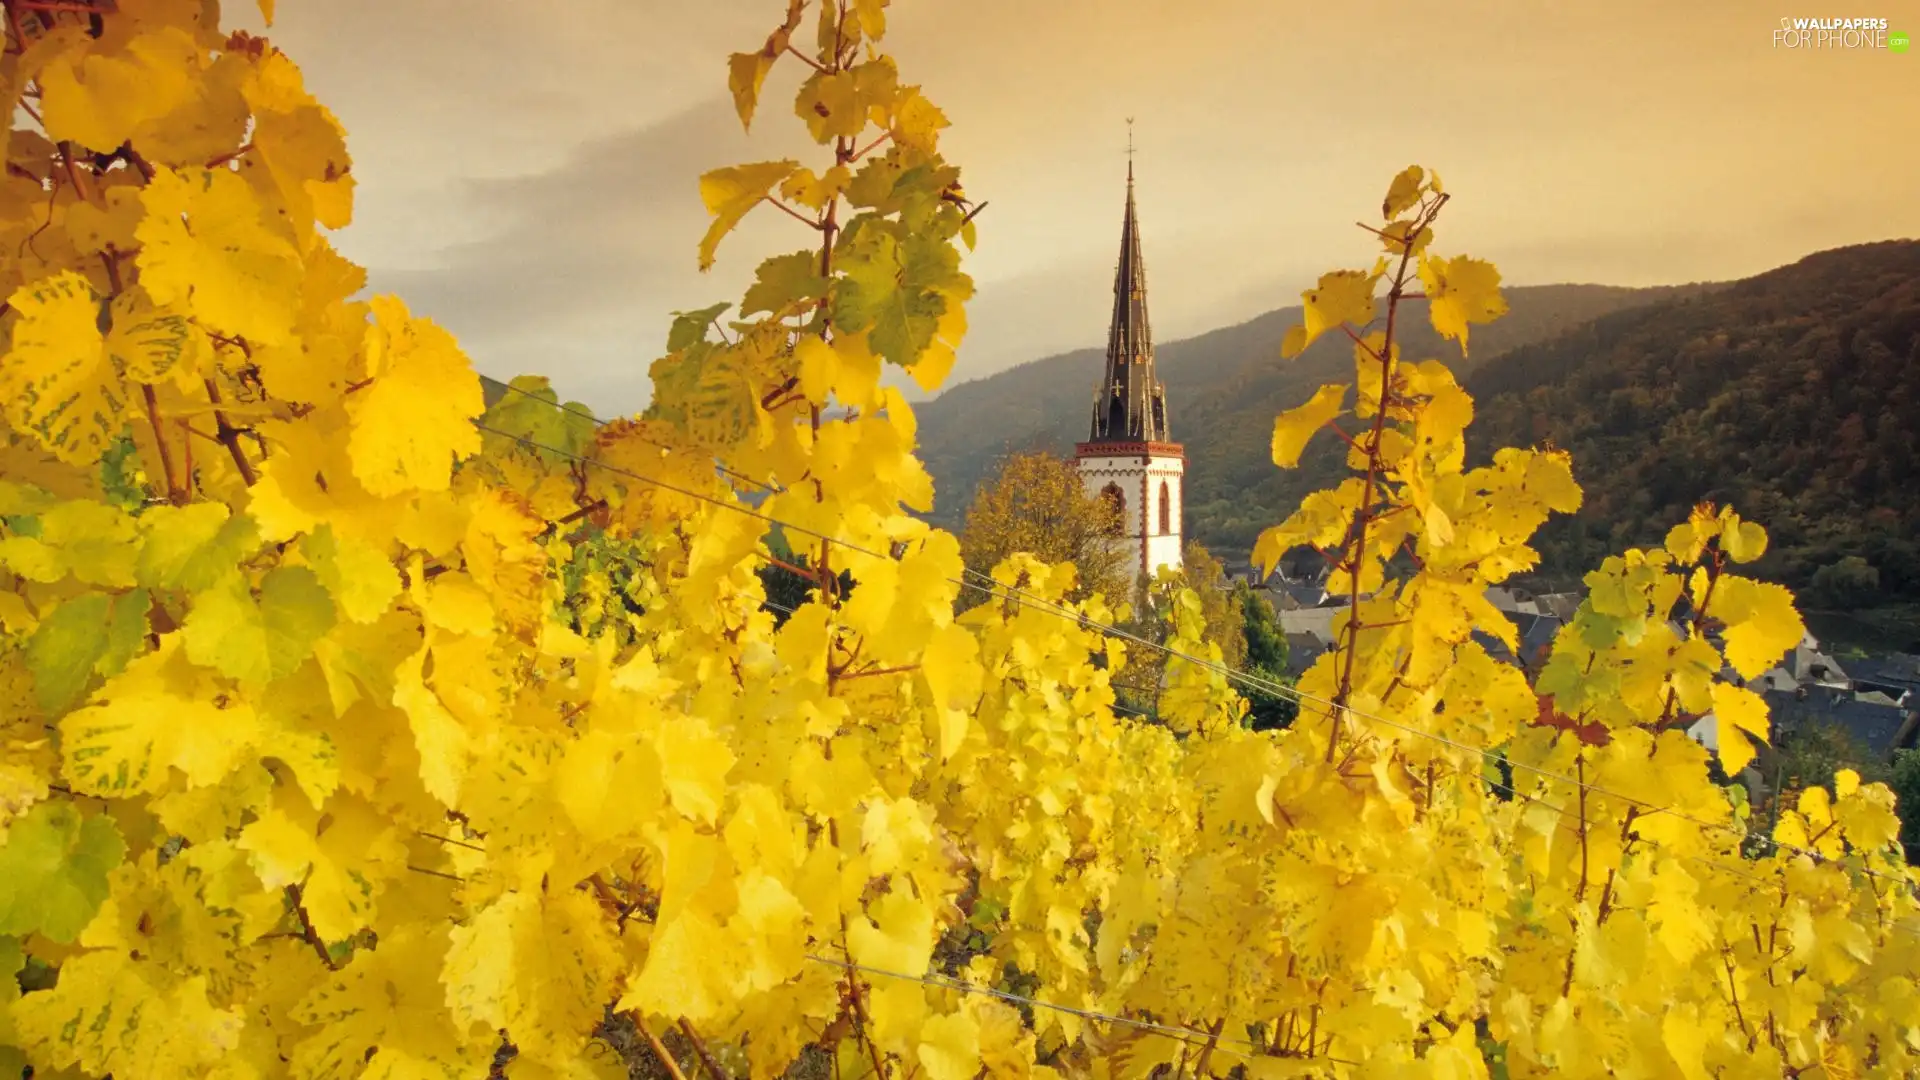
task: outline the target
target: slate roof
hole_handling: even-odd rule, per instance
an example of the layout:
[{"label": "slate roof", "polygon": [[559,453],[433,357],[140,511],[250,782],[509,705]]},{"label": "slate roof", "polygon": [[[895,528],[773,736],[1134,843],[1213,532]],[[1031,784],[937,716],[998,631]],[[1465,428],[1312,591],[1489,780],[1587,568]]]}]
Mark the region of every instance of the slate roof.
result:
[{"label": "slate roof", "polygon": [[1880,690],[1897,699],[1903,692],[1920,690],[1920,656],[1902,653],[1849,661],[1848,674],[1856,688],[1864,690]]},{"label": "slate roof", "polygon": [[1328,644],[1315,634],[1304,632],[1294,632],[1285,634],[1288,645],[1288,670],[1291,675],[1297,677],[1305,672],[1328,648]]},{"label": "slate roof", "polygon": [[1895,706],[1862,700],[1849,691],[1816,685],[1787,691],[1771,690],[1762,694],[1769,707],[1774,744],[1778,744],[1796,731],[1815,725],[1839,726],[1874,754],[1884,758],[1895,750],[1897,737],[1903,748],[1912,745],[1916,723],[1910,723],[1911,711]]}]

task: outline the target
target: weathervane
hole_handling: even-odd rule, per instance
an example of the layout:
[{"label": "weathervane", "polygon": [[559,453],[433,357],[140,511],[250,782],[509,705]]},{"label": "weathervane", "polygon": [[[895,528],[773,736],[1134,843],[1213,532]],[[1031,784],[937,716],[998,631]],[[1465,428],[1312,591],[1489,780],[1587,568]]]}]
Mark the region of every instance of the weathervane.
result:
[{"label": "weathervane", "polygon": [[1134,118],[1130,116],[1126,118],[1128,138],[1126,152],[1128,159],[1128,179],[1132,181],[1132,170],[1134,150],[1133,141],[1133,130]]}]

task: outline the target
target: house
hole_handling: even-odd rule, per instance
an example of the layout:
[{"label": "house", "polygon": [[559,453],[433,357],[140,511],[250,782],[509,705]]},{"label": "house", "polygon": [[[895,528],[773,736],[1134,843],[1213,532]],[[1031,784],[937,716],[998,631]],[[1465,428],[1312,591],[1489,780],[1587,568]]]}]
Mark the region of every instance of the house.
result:
[{"label": "house", "polygon": [[1543,594],[1534,598],[1535,603],[1539,608],[1541,614],[1549,614],[1564,621],[1571,621],[1584,599],[1584,595],[1577,592],[1564,592],[1560,593]]},{"label": "house", "polygon": [[1848,674],[1856,690],[1883,692],[1898,702],[1903,695],[1911,695],[1910,700],[1920,699],[1920,655],[1896,653],[1888,655],[1849,661]]},{"label": "house", "polygon": [[1820,643],[1808,633],[1799,645],[1788,653],[1782,667],[1800,683],[1840,688],[1850,688],[1850,683],[1845,672],[1834,658],[1821,650]]},{"label": "house", "polygon": [[1284,635],[1288,646],[1288,673],[1296,678],[1306,672],[1330,647],[1329,641],[1313,633],[1307,632],[1291,632]]},{"label": "house", "polygon": [[1340,599],[1329,596],[1323,584],[1303,582],[1291,583],[1275,578],[1266,585],[1265,590],[1276,611],[1292,611],[1334,606]]},{"label": "house", "polygon": [[1873,693],[1863,697],[1848,689],[1816,684],[1786,690],[1763,691],[1771,719],[1771,740],[1776,746],[1795,733],[1816,726],[1834,726],[1842,729],[1870,752],[1882,758],[1889,758],[1895,750],[1914,748],[1916,734],[1920,734],[1920,709],[1889,703],[1885,695]]},{"label": "house", "polygon": [[1296,633],[1310,633],[1330,644],[1333,640],[1333,619],[1345,608],[1326,606],[1308,609],[1291,609],[1278,611],[1276,615],[1283,633],[1290,635]]},{"label": "house", "polygon": [[1485,593],[1487,599],[1496,609],[1509,614],[1537,615],[1541,610],[1532,594],[1525,589],[1515,586],[1490,586]]}]

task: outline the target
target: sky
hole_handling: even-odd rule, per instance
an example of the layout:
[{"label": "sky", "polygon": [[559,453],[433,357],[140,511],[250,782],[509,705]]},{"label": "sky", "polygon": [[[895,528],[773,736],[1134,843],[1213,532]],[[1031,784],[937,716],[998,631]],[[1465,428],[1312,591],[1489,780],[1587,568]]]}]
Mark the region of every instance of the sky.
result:
[{"label": "sky", "polygon": [[[1463,0],[1421,6],[1377,0],[895,0],[885,46],[953,123],[941,144],[981,211],[978,248],[963,264],[979,286],[952,383],[1105,339],[1124,196],[1129,116],[1155,340],[1184,338],[1291,304],[1326,269],[1370,265],[1375,248],[1353,223],[1373,220],[1392,174],[1414,162],[1438,171],[1452,198],[1439,224],[1436,251],[1492,259],[1509,282],[1647,285],[1744,277],[1830,247],[1914,235],[1920,159],[1920,51],[1776,48],[1772,35],[1783,17],[1867,16],[1920,33],[1920,0],[1865,0],[1874,10],[1818,10],[1805,0],[1616,0],[1602,5]],[[774,70],[750,133],[735,119],[726,85],[726,54],[756,49],[784,13],[785,0],[567,0],[280,0],[268,37],[292,56],[347,129],[358,185],[355,221],[334,242],[369,269],[371,285],[452,329],[482,372],[502,378],[534,372],[604,416],[642,408],[672,312],[738,298],[762,258],[807,246],[812,232],[766,207],[725,241],[712,271],[698,272],[695,247],[706,226],[697,177],[712,167],[785,157],[819,161],[790,105],[802,69],[791,56]],[[228,0],[232,21],[259,30],[252,6]]]}]

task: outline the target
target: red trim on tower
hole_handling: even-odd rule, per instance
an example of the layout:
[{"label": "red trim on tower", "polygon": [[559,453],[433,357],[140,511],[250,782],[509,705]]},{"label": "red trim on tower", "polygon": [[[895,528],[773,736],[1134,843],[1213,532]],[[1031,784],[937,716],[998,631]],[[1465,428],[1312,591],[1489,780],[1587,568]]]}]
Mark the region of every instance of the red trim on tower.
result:
[{"label": "red trim on tower", "polygon": [[1099,457],[1120,457],[1143,456],[1165,459],[1176,458],[1185,462],[1184,445],[1177,443],[1137,441],[1104,441],[1076,443],[1076,458]]}]

